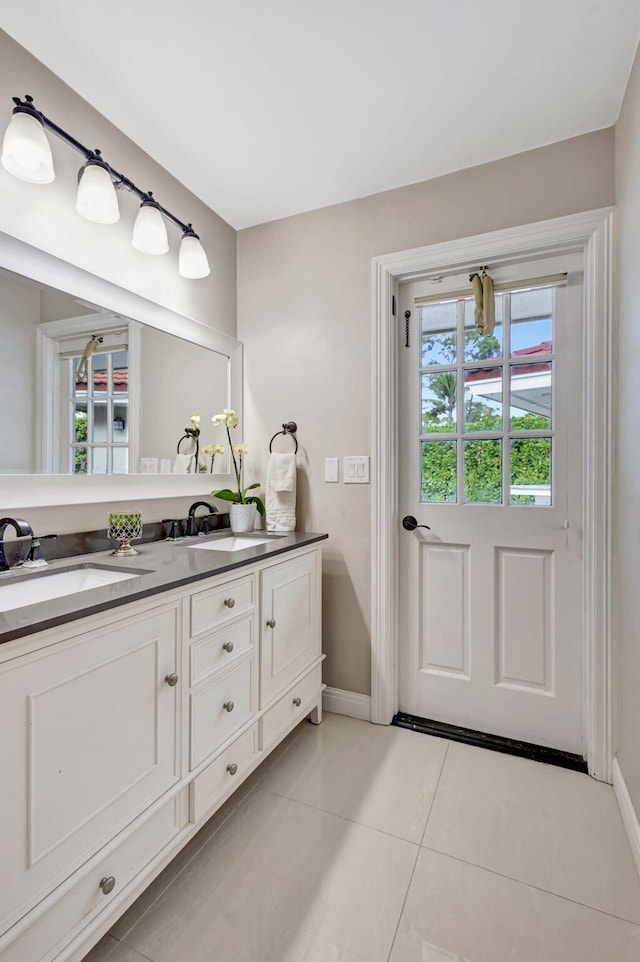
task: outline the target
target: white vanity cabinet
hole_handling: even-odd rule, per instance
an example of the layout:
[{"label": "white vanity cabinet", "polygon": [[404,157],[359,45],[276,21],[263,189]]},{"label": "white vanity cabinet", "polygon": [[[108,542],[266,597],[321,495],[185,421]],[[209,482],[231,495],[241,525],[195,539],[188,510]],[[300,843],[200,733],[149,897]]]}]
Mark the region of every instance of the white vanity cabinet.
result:
[{"label": "white vanity cabinet", "polygon": [[315,722],[321,719],[320,549],[313,544],[152,598],[0,646],[0,715],[2,779],[0,803],[0,962],[77,962],[196,831],[299,720],[313,712]]},{"label": "white vanity cabinet", "polygon": [[15,922],[179,779],[176,755],[176,686],[168,683],[177,670],[177,606],[173,605],[118,622],[107,629],[77,634],[65,641],[0,665],[0,729],[2,733],[2,792],[0,798],[2,845],[0,876],[2,930]]}]

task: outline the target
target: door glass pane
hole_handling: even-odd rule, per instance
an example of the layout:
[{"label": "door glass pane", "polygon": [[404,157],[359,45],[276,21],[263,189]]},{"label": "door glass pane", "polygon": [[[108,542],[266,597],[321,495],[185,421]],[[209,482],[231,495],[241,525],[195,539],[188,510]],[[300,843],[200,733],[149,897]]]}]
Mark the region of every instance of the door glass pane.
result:
[{"label": "door glass pane", "polygon": [[97,354],[92,357],[91,366],[92,364],[92,382],[94,395],[105,394],[108,388],[108,354]]},{"label": "door glass pane", "polygon": [[127,442],[128,438],[128,405],[126,401],[113,402],[113,422],[112,426],[113,434],[113,441],[119,443]]},{"label": "door glass pane", "polygon": [[439,364],[447,365],[454,364],[457,359],[457,301],[451,301],[425,305],[421,310],[421,363],[423,367]]},{"label": "door glass pane", "polygon": [[511,298],[511,356],[526,356],[551,353],[553,349],[553,288],[540,288],[534,290],[512,293]]},{"label": "door glass pane", "polygon": [[551,484],[551,438],[531,437],[510,440],[510,504],[552,505]]},{"label": "door glass pane", "polygon": [[108,439],[108,429],[107,420],[109,405],[109,401],[97,401],[92,403],[93,421],[92,433],[90,440],[93,442],[106,442]]},{"label": "door glass pane", "polygon": [[552,361],[547,362],[516,365],[511,366],[510,424],[513,431],[541,429],[551,428],[552,410]]},{"label": "door glass pane", "polygon": [[457,476],[456,461],[457,443],[454,439],[445,441],[424,441],[421,445],[421,462],[422,470],[421,493],[421,502],[455,502],[457,497]]},{"label": "door glass pane", "polygon": [[477,329],[475,322],[475,298],[466,298],[464,304],[464,361],[471,361],[502,357],[503,333],[503,317],[504,295],[495,295],[495,327],[492,335],[481,335]]},{"label": "door glass pane", "polygon": [[88,428],[87,405],[87,401],[78,401],[73,406],[73,432],[72,443],[77,442],[86,442],[88,438]]},{"label": "door glass pane", "polygon": [[76,448],[72,448],[73,468],[73,474],[87,474],[88,470],[88,458],[87,449],[83,447]]},{"label": "door glass pane", "polygon": [[114,447],[112,450],[113,474],[124,474],[128,472],[128,449],[124,448]]},{"label": "door glass pane", "polygon": [[499,438],[498,439],[468,440],[464,442],[464,503],[485,504],[502,504],[502,442]]},{"label": "door glass pane", "polygon": [[457,424],[457,373],[450,371],[434,374],[421,374],[421,393],[422,433],[455,433]]},{"label": "door glass pane", "polygon": [[128,351],[119,351],[112,354],[113,380],[113,393],[128,393]]},{"label": "door glass pane", "polygon": [[502,427],[503,413],[503,366],[485,368],[476,368],[464,371],[464,431],[471,432],[501,431]]},{"label": "door glass pane", "polygon": [[77,373],[80,361],[80,357],[72,358],[72,364],[73,392],[75,396],[86,396],[88,385],[86,373],[78,382],[77,378]]},{"label": "door glass pane", "polygon": [[108,449],[105,447],[96,447],[91,450],[91,474],[106,474],[108,470]]}]

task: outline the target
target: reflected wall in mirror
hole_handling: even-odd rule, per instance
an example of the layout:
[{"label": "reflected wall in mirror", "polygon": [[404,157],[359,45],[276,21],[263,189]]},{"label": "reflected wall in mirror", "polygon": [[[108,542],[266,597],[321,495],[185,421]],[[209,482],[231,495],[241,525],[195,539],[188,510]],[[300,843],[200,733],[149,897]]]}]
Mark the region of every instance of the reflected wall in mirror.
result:
[{"label": "reflected wall in mirror", "polygon": [[[205,446],[223,441],[211,423],[211,416],[232,405],[230,394],[231,373],[229,356],[140,322],[5,270],[0,270],[0,334],[4,357],[0,389],[0,475],[59,474],[195,473],[194,442],[187,437],[180,446],[181,458],[176,450],[194,411],[201,415],[198,471],[209,472],[212,460],[202,453]],[[215,474],[225,474],[229,470],[228,453],[215,459]]]}]

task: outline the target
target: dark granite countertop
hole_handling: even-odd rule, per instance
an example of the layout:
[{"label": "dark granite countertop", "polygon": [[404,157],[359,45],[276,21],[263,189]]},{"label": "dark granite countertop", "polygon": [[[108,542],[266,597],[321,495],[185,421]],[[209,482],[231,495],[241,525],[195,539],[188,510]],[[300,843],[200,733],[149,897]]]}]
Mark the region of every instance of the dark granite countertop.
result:
[{"label": "dark granite countertop", "polygon": [[[108,550],[52,561],[46,568],[27,571],[20,566],[0,575],[0,644],[161,593],[251,565],[327,538],[328,534],[295,532],[279,536],[258,531],[240,537],[256,539],[268,538],[268,542],[237,551],[205,550],[196,546],[232,537],[231,532],[227,530],[202,538],[185,539],[179,542],[159,541],[136,546],[139,554],[132,558],[117,558]],[[3,604],[7,604],[5,586],[32,581],[65,571],[90,567],[118,569],[129,573],[140,570],[140,575],[126,580],[10,610],[3,610]]]}]

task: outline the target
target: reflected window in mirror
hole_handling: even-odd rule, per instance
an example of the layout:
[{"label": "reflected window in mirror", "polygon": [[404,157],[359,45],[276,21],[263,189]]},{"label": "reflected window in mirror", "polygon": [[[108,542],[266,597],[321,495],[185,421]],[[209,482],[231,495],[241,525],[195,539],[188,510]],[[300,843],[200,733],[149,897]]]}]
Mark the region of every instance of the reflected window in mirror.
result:
[{"label": "reflected window in mirror", "polygon": [[61,381],[67,385],[66,408],[68,412],[68,441],[66,470],[74,474],[123,474],[129,471],[129,445],[128,424],[130,375],[128,345],[101,346],[95,351],[87,362],[83,363],[83,353],[65,352],[61,359],[67,370]]}]

